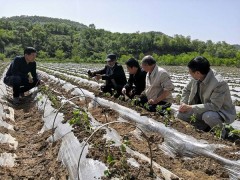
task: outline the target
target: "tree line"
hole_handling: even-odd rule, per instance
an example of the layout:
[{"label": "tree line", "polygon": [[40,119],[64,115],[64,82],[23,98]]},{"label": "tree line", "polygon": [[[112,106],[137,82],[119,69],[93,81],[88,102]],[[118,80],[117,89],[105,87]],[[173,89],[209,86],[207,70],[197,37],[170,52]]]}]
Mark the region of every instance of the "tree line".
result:
[{"label": "tree line", "polygon": [[117,55],[120,62],[124,62],[130,57],[134,57],[137,59],[141,59],[145,54],[152,54],[159,64],[170,65],[184,65],[192,58],[198,55],[202,55],[208,58],[212,65],[218,65],[235,66],[240,67],[240,54],[239,45],[230,45],[223,41],[221,42],[214,43],[210,40],[205,42],[200,40],[191,40],[190,36],[185,37],[181,35],[168,36],[160,32],[151,32],[119,33],[114,33],[101,29],[97,29],[93,23],[87,26],[80,23],[62,19],[37,16],[16,16],[8,18],[0,18],[0,59],[7,58],[12,58],[17,55],[21,55],[25,46],[32,46],[36,48],[38,52],[38,59],[49,61],[58,61],[65,62],[69,61],[80,62],[103,62],[108,53],[114,53]]}]

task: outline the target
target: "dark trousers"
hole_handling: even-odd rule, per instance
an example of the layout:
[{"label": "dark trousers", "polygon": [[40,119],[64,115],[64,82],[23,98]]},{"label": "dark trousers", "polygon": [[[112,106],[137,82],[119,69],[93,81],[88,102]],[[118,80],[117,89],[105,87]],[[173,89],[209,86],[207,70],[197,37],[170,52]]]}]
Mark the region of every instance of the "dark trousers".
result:
[{"label": "dark trousers", "polygon": [[158,102],[160,103],[154,104],[150,104],[146,103],[148,102],[148,100],[146,96],[140,96],[138,104],[143,107],[147,109],[148,111],[152,112],[156,112],[156,108],[158,105],[161,106],[161,112],[158,112],[162,115],[166,114],[163,112],[172,105],[171,104],[171,103],[166,102],[162,101]]},{"label": "dark trousers", "polygon": [[[123,95],[121,91],[122,91],[123,86],[117,85],[119,86],[115,87],[112,85],[102,85],[101,87],[101,91],[105,93],[111,93],[109,94],[114,95],[115,98],[117,98],[121,95]],[[115,93],[113,92],[116,91]]]},{"label": "dark trousers", "polygon": [[22,78],[19,76],[7,76],[5,77],[4,78],[4,83],[8,86],[12,87],[13,89],[13,97],[19,97],[20,93],[24,93],[24,92],[28,91],[39,84],[39,81],[38,80],[33,82],[34,83],[29,83],[27,78]]},{"label": "dark trousers", "polygon": [[140,95],[140,93],[137,93],[136,88],[134,87],[125,87],[126,89],[126,95],[131,99],[133,99],[135,95]]}]

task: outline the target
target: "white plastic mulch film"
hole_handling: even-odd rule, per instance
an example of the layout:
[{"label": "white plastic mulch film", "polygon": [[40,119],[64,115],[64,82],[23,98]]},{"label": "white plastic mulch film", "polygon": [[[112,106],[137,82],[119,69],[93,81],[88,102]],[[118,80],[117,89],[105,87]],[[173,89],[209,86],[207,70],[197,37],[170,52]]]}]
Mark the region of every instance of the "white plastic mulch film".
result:
[{"label": "white plastic mulch film", "polygon": [[[44,108],[45,105],[44,118],[43,118],[45,123],[44,127],[42,131],[52,128],[54,119],[57,112],[57,117],[55,120],[54,127],[57,127],[54,134],[54,140],[59,139],[57,138],[62,138],[63,142],[59,153],[59,157],[69,169],[70,177],[74,179],[78,177],[77,165],[79,157],[82,147],[85,142],[81,143],[76,138],[71,131],[71,127],[68,123],[63,125],[61,122],[63,119],[63,114],[59,113],[51,107],[51,103],[45,100],[41,100],[48,102],[44,105],[46,103],[39,103],[39,108]],[[104,176],[104,171],[108,168],[104,164],[98,161],[92,159],[86,158],[87,151],[89,144],[85,148],[83,153],[81,157],[81,161],[79,171],[79,175],[80,179],[89,179]],[[83,94],[94,99],[95,99],[94,94],[88,91],[84,90],[80,90],[72,86],[74,89],[73,94],[78,94],[77,97],[82,97]],[[156,163],[153,163],[154,167],[160,169],[164,175],[166,179],[170,179],[170,177],[178,177],[166,169],[162,167]],[[114,130],[109,131],[106,129],[107,133],[105,136],[106,139],[114,139],[120,146],[120,136],[116,133],[113,134]],[[61,83],[68,91],[71,85],[63,81],[60,82],[58,79],[52,76],[48,76],[51,80],[55,80],[56,82]],[[150,162],[149,158],[137,152],[131,151],[133,150],[128,149],[128,152],[138,156],[146,161]],[[89,114],[92,119],[91,120],[93,128],[97,128],[101,125]],[[134,160],[129,160],[129,162],[133,164]],[[62,99],[62,103],[66,102],[66,100]],[[44,99],[46,97],[42,96],[40,97]]]},{"label": "white plastic mulch film", "polygon": [[[3,80],[1,77],[0,82],[0,127],[3,127],[10,130],[12,130],[8,132],[14,131],[13,125],[12,125],[5,121],[6,117],[7,118],[11,121],[14,121],[14,110],[10,107],[8,105],[7,100],[6,102],[7,92],[6,87],[3,82]],[[4,133],[0,132],[0,144],[4,144],[8,146],[9,149],[16,149],[18,145],[18,143],[14,137],[9,133]],[[4,166],[13,167],[15,162],[16,155],[15,153],[11,153],[3,152],[4,153],[0,153],[0,166]]]},{"label": "white plastic mulch film", "polygon": [[[164,138],[164,144],[160,145],[163,150],[173,156],[177,154],[188,157],[199,156],[199,155],[208,157],[214,159],[220,163],[229,171],[231,179],[235,179],[240,178],[240,161],[235,161],[229,160],[218,155],[214,153],[215,149],[223,146],[219,144],[209,144],[205,142],[200,141],[190,136],[181,133],[171,128],[165,126],[164,124],[157,122],[153,119],[144,116],[140,116],[140,114],[135,111],[128,108],[122,106],[116,103],[100,98],[94,96],[94,94],[86,90],[80,89],[74,87],[74,91],[71,93],[76,96],[86,96],[90,97],[95,100],[92,102],[96,105],[95,101],[96,101],[102,106],[109,107],[118,112],[122,118],[138,123],[141,128],[160,133]],[[48,77],[54,81],[53,75]],[[66,82],[62,81],[61,84],[66,84]],[[55,79],[56,81],[60,81],[56,78]],[[66,137],[71,134],[70,132]],[[91,81],[87,82],[91,84]],[[69,86],[68,89],[69,91]]]}]

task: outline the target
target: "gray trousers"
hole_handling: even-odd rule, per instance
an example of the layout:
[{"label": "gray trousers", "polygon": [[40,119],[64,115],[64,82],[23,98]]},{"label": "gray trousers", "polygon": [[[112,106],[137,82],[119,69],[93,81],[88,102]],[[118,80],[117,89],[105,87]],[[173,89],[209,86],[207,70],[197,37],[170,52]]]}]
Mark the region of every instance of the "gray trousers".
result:
[{"label": "gray trousers", "polygon": [[[208,126],[210,126],[210,128],[212,128],[217,125],[220,125],[221,128],[224,121],[222,117],[220,116],[218,112],[211,111],[207,111],[202,114],[195,114],[196,118],[196,125],[202,128],[204,128]],[[178,112],[177,114],[177,118],[178,118],[185,121],[190,122],[191,117],[193,114],[193,109],[192,111],[184,113]]]}]

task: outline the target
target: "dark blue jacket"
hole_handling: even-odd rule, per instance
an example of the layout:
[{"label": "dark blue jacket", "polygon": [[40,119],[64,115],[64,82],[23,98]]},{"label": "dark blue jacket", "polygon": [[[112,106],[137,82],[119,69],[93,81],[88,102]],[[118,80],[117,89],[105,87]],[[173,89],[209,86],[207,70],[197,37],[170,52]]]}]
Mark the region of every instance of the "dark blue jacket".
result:
[{"label": "dark blue jacket", "polygon": [[123,87],[127,88],[125,89],[130,88],[132,89],[134,86],[135,92],[136,95],[140,95],[145,89],[145,84],[146,74],[148,74],[144,71],[140,69],[139,68],[136,74],[130,74],[129,77],[127,84]]},{"label": "dark blue jacket", "polygon": [[6,76],[20,76],[22,80],[27,79],[28,79],[28,73],[31,72],[33,79],[34,83],[35,82],[37,81],[36,66],[36,62],[31,62],[27,64],[27,63],[24,57],[22,56],[17,56],[11,63],[11,64],[6,74]]},{"label": "dark blue jacket", "polygon": [[102,80],[106,80],[106,85],[111,85],[115,86],[112,82],[112,80],[114,80],[117,86],[121,87],[122,88],[126,83],[127,82],[124,70],[121,64],[116,63],[113,67],[110,67],[107,65],[102,69],[98,71],[96,71],[92,73],[94,77],[97,73],[98,74],[104,75],[102,76]]}]

